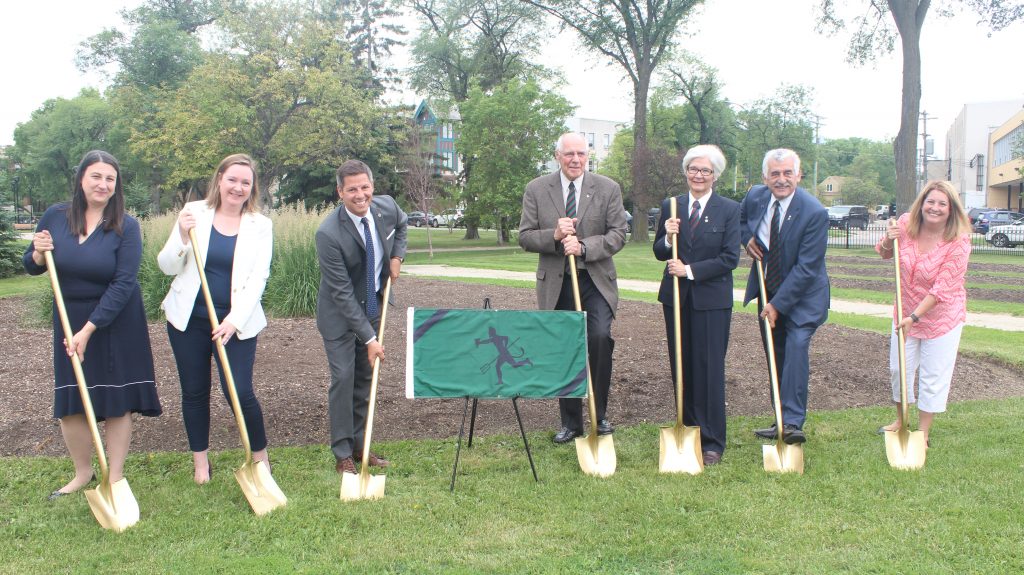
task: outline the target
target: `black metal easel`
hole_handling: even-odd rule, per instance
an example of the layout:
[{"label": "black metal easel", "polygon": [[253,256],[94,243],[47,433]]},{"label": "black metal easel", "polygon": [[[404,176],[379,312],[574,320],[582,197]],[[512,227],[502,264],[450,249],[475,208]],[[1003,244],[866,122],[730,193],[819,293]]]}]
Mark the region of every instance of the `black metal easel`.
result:
[{"label": "black metal easel", "polygon": [[[450,487],[450,491],[454,491],[455,483],[465,429],[467,414],[470,410],[470,396],[465,396],[464,410],[457,443],[457,447]],[[513,406],[523,443],[535,481],[539,481],[530,449],[523,425],[518,407],[518,396],[512,398]],[[479,398],[472,398],[472,409],[471,413],[467,447],[471,449]],[[489,298],[484,299],[483,309],[492,309]]]}]

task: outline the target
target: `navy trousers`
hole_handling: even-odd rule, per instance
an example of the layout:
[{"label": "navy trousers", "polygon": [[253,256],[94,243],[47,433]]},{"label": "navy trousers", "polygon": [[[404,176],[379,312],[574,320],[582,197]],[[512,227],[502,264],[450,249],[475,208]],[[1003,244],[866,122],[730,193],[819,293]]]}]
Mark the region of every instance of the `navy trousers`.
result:
[{"label": "navy trousers", "polygon": [[[190,449],[194,452],[203,451],[209,448],[211,373],[211,356],[216,358],[221,381],[221,390],[231,406],[223,370],[212,338],[209,318],[198,318],[193,316],[183,333],[168,323],[168,335],[177,366],[182,394],[182,413]],[[241,340],[233,336],[225,347],[252,450],[259,451],[266,448],[267,442],[263,415],[252,385],[254,363],[258,337]]]},{"label": "navy trousers", "polygon": [[[723,453],[726,446],[725,363],[730,331],[732,309],[697,310],[693,308],[692,291],[688,291],[682,305],[682,318],[681,324],[684,392],[683,419],[685,425],[700,427],[702,450]],[[675,393],[675,374],[674,316],[672,306],[663,305],[673,391],[673,398]]]},{"label": "navy trousers", "polygon": [[[794,425],[802,430],[806,417],[809,375],[809,348],[811,339],[818,326],[803,326],[795,324],[788,316],[779,313],[772,333],[779,383],[784,425]],[[767,362],[767,344],[764,320],[758,320]],[[763,307],[759,297],[758,312],[762,311]]]}]

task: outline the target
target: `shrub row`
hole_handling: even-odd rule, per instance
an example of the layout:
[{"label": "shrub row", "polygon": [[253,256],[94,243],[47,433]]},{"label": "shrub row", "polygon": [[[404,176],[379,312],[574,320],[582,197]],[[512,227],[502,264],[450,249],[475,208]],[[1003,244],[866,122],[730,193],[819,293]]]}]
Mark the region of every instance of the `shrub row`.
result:
[{"label": "shrub row", "polygon": [[[308,211],[300,207],[286,207],[269,214],[274,223],[274,250],[270,275],[263,299],[264,308],[269,315],[280,317],[314,316],[320,276],[314,238],[315,233],[326,212]],[[138,276],[148,319],[152,322],[165,320],[160,305],[168,290],[173,278],[162,273],[157,264],[157,257],[175,224],[177,213],[172,213],[140,220],[143,238],[143,256]],[[52,311],[52,291],[48,283],[33,300],[36,313],[44,323],[49,324]]]}]

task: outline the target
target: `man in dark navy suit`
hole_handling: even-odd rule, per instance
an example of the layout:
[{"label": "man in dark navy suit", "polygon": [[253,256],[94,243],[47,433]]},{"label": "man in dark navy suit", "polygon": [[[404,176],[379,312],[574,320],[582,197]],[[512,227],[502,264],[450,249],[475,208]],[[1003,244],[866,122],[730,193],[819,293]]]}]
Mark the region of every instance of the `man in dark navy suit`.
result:
[{"label": "man in dark navy suit", "polygon": [[[664,200],[653,248],[656,258],[667,262],[658,298],[663,305],[672,377],[675,382],[675,313],[681,313],[681,344],[683,360],[683,424],[700,426],[704,465],[714,465],[721,459],[726,443],[725,384],[725,358],[728,344],[733,304],[733,271],[739,262],[740,228],[739,204],[713,192],[713,185],[725,169],[725,158],[720,149],[712,145],[699,145],[688,150],[682,162],[689,189],[688,194]],[[673,276],[680,279],[680,310],[673,308]],[[672,238],[678,242],[678,259],[672,259]],[[670,218],[671,202],[677,202],[677,218]]]},{"label": "man in dark navy suit", "polygon": [[[760,317],[767,319],[772,329],[783,416],[783,440],[789,444],[803,443],[806,439],[803,429],[806,416],[810,341],[817,328],[826,321],[830,300],[829,282],[825,265],[828,225],[827,211],[815,197],[797,185],[801,178],[800,159],[794,151],[785,148],[768,151],[763,160],[763,176],[765,184],[750,188],[741,205],[741,227],[742,241],[748,254],[765,264],[767,301],[760,301],[757,270],[752,267],[747,286],[744,305],[758,297]],[[774,425],[754,431],[757,436],[774,440],[778,431]],[[766,335],[762,324],[762,339]]]}]

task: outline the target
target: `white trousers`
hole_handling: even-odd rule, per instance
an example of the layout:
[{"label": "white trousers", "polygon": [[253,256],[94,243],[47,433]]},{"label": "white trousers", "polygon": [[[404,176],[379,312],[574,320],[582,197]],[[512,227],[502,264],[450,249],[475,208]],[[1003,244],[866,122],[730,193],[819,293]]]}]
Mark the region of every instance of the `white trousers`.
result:
[{"label": "white trousers", "polygon": [[[915,378],[918,385],[917,401],[919,410],[931,413],[940,413],[945,411],[963,325],[960,324],[942,336],[932,339],[921,339],[913,337],[906,337],[906,349],[905,354],[907,375],[908,403],[915,403]],[[895,332],[891,335],[890,358],[890,369],[894,403],[900,401],[900,384],[898,354],[898,338]]]}]

